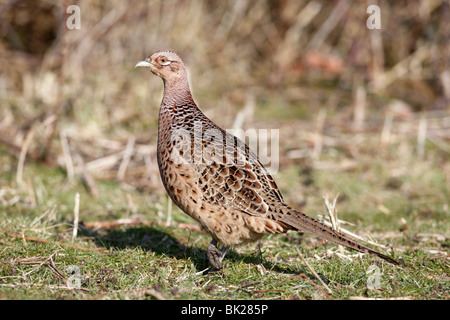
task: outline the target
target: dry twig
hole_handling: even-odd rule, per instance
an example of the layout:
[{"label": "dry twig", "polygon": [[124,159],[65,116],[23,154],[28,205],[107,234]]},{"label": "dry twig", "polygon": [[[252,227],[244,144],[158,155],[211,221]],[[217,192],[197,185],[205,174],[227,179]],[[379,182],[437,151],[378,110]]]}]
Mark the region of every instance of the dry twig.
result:
[{"label": "dry twig", "polygon": [[107,249],[103,248],[88,248],[71,245],[61,242],[56,242],[43,239],[28,237],[17,235],[5,232],[4,234],[7,236],[14,238],[21,239],[24,241],[29,241],[41,243],[57,244],[57,245],[70,248],[80,250],[87,251],[96,250],[94,251],[105,250]]},{"label": "dry twig", "polygon": [[298,248],[296,246],[295,248],[299,256],[303,262],[304,263],[305,263],[308,268],[313,274],[321,283],[325,288],[329,294],[332,294],[332,292],[330,288],[326,285],[320,277],[315,271],[312,267],[306,260],[300,252]]},{"label": "dry twig", "polygon": [[80,201],[80,197],[79,193],[76,193],[75,198],[74,214],[73,233],[72,238],[72,242],[74,242],[77,235],[78,230],[79,214]]}]

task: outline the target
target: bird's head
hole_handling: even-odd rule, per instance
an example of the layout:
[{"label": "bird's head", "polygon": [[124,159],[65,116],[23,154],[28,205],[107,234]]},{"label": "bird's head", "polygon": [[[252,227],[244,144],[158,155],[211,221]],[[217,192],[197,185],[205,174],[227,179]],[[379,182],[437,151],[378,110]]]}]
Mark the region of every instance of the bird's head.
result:
[{"label": "bird's head", "polygon": [[183,61],[176,53],[169,51],[157,51],[149,56],[145,59],[137,63],[135,67],[146,67],[150,69],[154,74],[160,76],[163,80],[171,82],[171,81],[186,77],[186,73]]}]

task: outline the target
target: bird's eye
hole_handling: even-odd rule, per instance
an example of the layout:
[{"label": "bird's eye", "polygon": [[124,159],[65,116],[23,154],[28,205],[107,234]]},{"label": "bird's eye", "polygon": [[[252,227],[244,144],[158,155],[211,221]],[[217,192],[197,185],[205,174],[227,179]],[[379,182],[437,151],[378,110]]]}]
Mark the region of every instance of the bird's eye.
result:
[{"label": "bird's eye", "polygon": [[168,60],[168,58],[164,56],[161,56],[157,58],[156,62],[160,64],[161,65],[167,65],[172,61]]}]

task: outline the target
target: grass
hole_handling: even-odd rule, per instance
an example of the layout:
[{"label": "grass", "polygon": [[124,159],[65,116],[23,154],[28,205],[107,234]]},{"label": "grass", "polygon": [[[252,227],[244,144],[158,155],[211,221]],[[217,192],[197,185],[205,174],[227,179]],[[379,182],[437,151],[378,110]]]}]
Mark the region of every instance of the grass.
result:
[{"label": "grass", "polygon": [[[1,230],[0,297],[5,299],[151,299],[163,297],[167,299],[345,299],[355,297],[385,298],[402,297],[413,299],[449,299],[448,224],[447,189],[439,167],[431,167],[429,161],[411,162],[408,174],[400,178],[401,182],[392,183],[389,166],[366,166],[362,160],[359,167],[350,171],[330,174],[323,170],[312,170],[309,178],[312,182],[305,187],[301,179],[282,179],[294,172],[301,174],[296,165],[280,171],[277,177],[282,190],[299,190],[301,185],[307,198],[309,212],[314,215],[324,212],[321,196],[329,190],[340,193],[338,204],[339,217],[356,224],[351,230],[359,234],[393,246],[396,257],[404,261],[404,265],[397,267],[372,257],[354,258],[350,260],[333,255],[328,257],[324,251],[335,247],[330,244],[324,245],[311,236],[292,233],[286,235],[265,237],[259,246],[251,245],[235,248],[226,257],[223,272],[205,275],[198,274],[208,266],[205,250],[210,238],[195,230],[181,227],[180,223],[193,224],[191,220],[176,208],[172,209],[172,224],[166,227],[167,199],[164,194],[153,203],[148,194],[129,188],[118,182],[98,182],[99,196],[94,198],[79,179],[68,182],[64,171],[31,162],[25,166],[23,187],[16,186],[14,171],[4,164],[2,175],[0,230]],[[84,223],[131,218],[150,223],[146,225],[122,225],[112,228],[88,228],[81,226],[76,239],[72,242],[74,195],[80,193],[80,220]],[[69,290],[66,283],[73,275],[67,272],[68,266],[79,266],[82,290]],[[380,267],[380,289],[369,289],[367,269],[373,265]],[[296,247],[300,248],[309,263],[331,290],[330,295],[296,254]],[[14,158],[2,156],[2,163],[14,163]],[[296,195],[286,191],[286,197],[292,201]],[[413,189],[420,184],[421,192]]]}]

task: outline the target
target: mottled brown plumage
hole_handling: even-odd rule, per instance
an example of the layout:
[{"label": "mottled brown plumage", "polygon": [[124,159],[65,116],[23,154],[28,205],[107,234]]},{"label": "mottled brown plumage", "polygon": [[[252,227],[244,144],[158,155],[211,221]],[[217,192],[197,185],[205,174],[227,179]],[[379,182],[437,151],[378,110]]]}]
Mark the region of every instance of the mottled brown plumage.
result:
[{"label": "mottled brown plumage", "polygon": [[[159,114],[158,145],[157,156],[162,181],[171,199],[187,214],[199,222],[212,237],[207,253],[209,261],[214,269],[221,269],[221,263],[228,247],[256,241],[266,234],[278,234],[292,230],[311,233],[330,241],[356,250],[360,252],[373,254],[392,263],[398,263],[389,257],[360,244],[353,239],[331,228],[298,211],[286,204],[273,178],[246,144],[234,136],[224,131],[204,115],[196,105],[192,97],[185,67],[181,58],[172,51],[158,51],[139,63],[135,67],[148,67],[155,74],[161,77],[164,83],[164,93]],[[217,242],[223,246],[222,250],[217,249]]]}]

